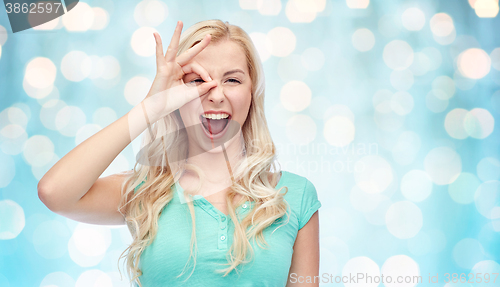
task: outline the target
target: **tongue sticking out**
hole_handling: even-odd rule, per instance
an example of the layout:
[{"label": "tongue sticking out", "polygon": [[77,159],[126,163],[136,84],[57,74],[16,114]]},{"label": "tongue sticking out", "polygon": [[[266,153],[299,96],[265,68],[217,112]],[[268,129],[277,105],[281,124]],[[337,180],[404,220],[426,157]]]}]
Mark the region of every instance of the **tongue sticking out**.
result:
[{"label": "tongue sticking out", "polygon": [[202,123],[205,129],[210,133],[214,135],[220,133],[226,126],[228,122],[228,119],[222,119],[216,120],[203,118]]}]

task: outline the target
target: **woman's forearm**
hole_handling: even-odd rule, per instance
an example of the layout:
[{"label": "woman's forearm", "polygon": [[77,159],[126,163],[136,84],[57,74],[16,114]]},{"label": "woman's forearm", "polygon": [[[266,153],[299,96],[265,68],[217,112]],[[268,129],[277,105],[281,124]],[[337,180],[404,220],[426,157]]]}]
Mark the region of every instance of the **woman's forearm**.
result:
[{"label": "woman's forearm", "polygon": [[[146,114],[150,124],[154,123],[159,117],[154,116],[154,113],[143,108],[142,102],[133,108],[126,114],[81,143],[63,157],[43,176],[38,185],[38,192],[41,200],[51,209],[59,209],[68,208],[82,198],[106,169],[124,148],[147,128]],[[144,101],[144,107],[152,107],[151,98],[147,97]]]}]

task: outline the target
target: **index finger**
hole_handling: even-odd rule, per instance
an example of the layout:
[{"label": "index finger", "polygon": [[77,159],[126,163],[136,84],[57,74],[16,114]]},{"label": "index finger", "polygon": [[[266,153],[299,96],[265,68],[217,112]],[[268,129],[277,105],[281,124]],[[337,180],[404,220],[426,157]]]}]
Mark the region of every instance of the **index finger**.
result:
[{"label": "index finger", "polygon": [[209,44],[211,39],[211,36],[212,35],[208,34],[203,38],[204,39],[186,51],[178,57],[177,58],[177,63],[182,66],[184,65],[197,55],[200,52]]}]

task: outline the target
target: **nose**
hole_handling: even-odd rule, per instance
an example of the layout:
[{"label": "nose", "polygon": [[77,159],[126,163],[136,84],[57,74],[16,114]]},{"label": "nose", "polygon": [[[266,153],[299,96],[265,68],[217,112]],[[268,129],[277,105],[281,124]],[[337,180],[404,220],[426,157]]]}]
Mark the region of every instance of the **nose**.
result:
[{"label": "nose", "polygon": [[222,84],[218,84],[214,87],[209,90],[207,99],[212,102],[216,104],[219,104],[223,102],[225,98],[225,97]]}]

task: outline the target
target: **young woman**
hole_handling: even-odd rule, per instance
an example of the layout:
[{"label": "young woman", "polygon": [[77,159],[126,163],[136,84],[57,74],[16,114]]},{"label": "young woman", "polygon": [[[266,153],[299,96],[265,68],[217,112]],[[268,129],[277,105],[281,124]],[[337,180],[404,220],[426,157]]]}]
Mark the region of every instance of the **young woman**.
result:
[{"label": "young woman", "polygon": [[[127,114],[77,146],[52,167],[39,183],[39,197],[52,211],[72,219],[93,224],[127,224],[133,238],[132,244],[125,251],[129,276],[139,286],[318,286],[319,258],[319,225],[317,211],[321,206],[314,186],[308,179],[287,171],[275,172],[276,151],[267,126],[264,111],[264,76],[261,62],[249,36],[240,27],[218,20],[208,20],[194,24],[181,35],[183,23],[179,21],[165,55],[160,36],[155,32],[157,73],[150,91],[143,101]],[[150,131],[143,137],[143,146],[133,171],[98,178],[119,153],[139,134],[146,130]]]}]

